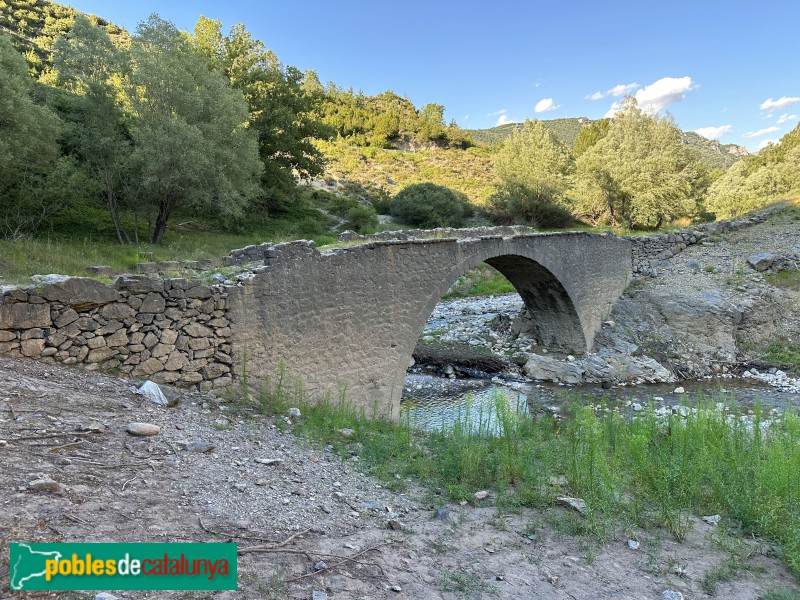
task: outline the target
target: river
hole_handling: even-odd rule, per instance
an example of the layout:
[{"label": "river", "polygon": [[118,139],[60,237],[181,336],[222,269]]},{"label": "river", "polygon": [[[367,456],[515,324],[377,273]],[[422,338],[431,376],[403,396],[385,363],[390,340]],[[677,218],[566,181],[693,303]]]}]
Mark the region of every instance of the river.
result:
[{"label": "river", "polygon": [[[439,376],[431,373],[432,369],[414,368],[406,377],[402,407],[403,416],[412,426],[425,429],[437,429],[466,417],[474,423],[485,422],[493,417],[498,399],[503,399],[511,407],[524,414],[561,413],[569,402],[579,402],[618,408],[633,413],[644,410],[650,402],[658,409],[680,405],[695,405],[699,399],[736,405],[745,412],[751,411],[756,403],[781,411],[800,407],[800,393],[792,390],[787,391],[758,380],[727,375],[679,382],[636,385],[621,385],[605,388],[599,385],[565,385],[533,381],[518,372],[500,376],[471,378]],[[440,301],[422,332],[422,340],[466,343],[508,355],[516,354],[527,349],[527,342],[497,332],[497,322],[509,322],[518,314],[522,306],[521,299],[515,293],[501,296]]]}]

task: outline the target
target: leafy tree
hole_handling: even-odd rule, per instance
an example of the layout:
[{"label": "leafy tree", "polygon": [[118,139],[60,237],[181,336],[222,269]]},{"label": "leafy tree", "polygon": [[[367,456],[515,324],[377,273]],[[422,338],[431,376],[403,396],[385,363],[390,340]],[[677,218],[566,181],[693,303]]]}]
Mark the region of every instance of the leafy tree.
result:
[{"label": "leafy tree", "polygon": [[211,68],[224,73],[232,86],[243,93],[249,109],[249,128],[257,133],[259,152],[264,167],[261,179],[268,200],[285,201],[295,193],[296,177],[306,179],[321,174],[324,167],[322,156],[311,142],[314,137],[328,138],[332,132],[314,118],[314,110],[320,99],[318,90],[308,80],[309,74],[290,66],[283,66],[273,52],[266,50],[262,42],[253,38],[242,24],[234,25],[227,36],[221,34],[221,22],[201,17],[191,38],[192,44],[206,57]]},{"label": "leafy tree", "polygon": [[486,208],[487,212],[494,222],[503,225],[511,225],[516,224],[547,228],[565,227],[571,224],[574,220],[570,212],[553,197],[554,190],[540,186],[534,188],[515,180],[510,180],[499,185],[494,193],[487,199]]},{"label": "leafy tree", "polygon": [[578,182],[573,190],[577,212],[587,212],[596,215],[608,214],[611,222],[633,228],[657,228],[667,221],[692,214],[704,180],[704,170],[696,153],[684,146],[678,129],[669,118],[645,114],[637,107],[636,100],[629,96],[624,99],[622,107],[611,122],[606,135],[582,154],[578,160]]},{"label": "leafy tree", "polygon": [[132,45],[132,66],[128,90],[135,119],[131,127],[134,150],[131,157],[138,174],[138,188],[144,201],[156,207],[157,213],[152,240],[160,244],[172,212],[180,206],[209,210],[228,218],[239,218],[251,199],[258,193],[257,181],[263,169],[259,159],[255,132],[247,127],[248,109],[241,92],[231,89],[222,73],[210,70],[208,62],[171,23],[153,15],[138,26]]},{"label": "leafy tree", "polygon": [[514,131],[497,152],[495,159],[495,173],[503,183],[518,183],[533,191],[542,198],[549,197],[555,202],[564,202],[563,195],[569,184],[575,168],[574,160],[565,144],[556,139],[540,120],[525,121],[522,128]]},{"label": "leafy tree", "polygon": [[106,204],[120,244],[131,241],[122,223],[120,215],[121,193],[124,176],[129,166],[128,159],[132,150],[122,111],[116,102],[122,74],[127,70],[127,56],[114,45],[105,30],[91,23],[87,16],[77,16],[70,34],[57,40],[53,61],[59,83],[71,93],[63,99],[65,117],[68,121],[66,140],[69,149],[86,169]]},{"label": "leafy tree", "polygon": [[390,214],[408,225],[424,228],[449,227],[461,227],[467,218],[471,216],[473,211],[465,196],[459,192],[446,187],[430,183],[411,184],[399,192],[392,201],[390,207]]},{"label": "leafy tree", "polygon": [[600,119],[582,128],[576,138],[573,147],[573,154],[575,158],[579,157],[603,138],[607,135],[610,124],[610,119]]},{"label": "leafy tree", "polygon": [[778,144],[768,146],[755,155],[738,162],[710,185],[705,207],[719,218],[731,218],[751,210],[761,208],[771,202],[800,193],[800,125],[786,134]]},{"label": "leafy tree", "polygon": [[61,209],[64,199],[63,189],[58,183],[73,176],[73,165],[68,161],[59,162],[59,149],[57,141],[60,134],[61,124],[57,116],[45,106],[36,104],[33,99],[34,83],[29,76],[25,60],[14,48],[10,40],[5,35],[0,35],[0,130],[0,218],[6,236],[17,237],[35,229]]}]

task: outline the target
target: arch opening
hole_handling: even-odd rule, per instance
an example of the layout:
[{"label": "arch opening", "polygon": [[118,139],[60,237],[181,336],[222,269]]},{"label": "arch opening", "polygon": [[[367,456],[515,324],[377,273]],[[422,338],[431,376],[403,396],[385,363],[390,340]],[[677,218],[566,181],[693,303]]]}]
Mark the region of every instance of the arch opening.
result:
[{"label": "arch opening", "polygon": [[[470,273],[469,265],[462,265],[461,270],[455,269],[430,298],[427,312],[423,315],[413,344],[409,351],[409,370],[416,373],[438,371],[453,377],[454,370],[461,376],[470,377],[471,371],[520,373],[531,344],[554,351],[572,354],[582,354],[588,349],[581,321],[571,298],[564,286],[552,272],[533,259],[515,253],[488,257],[481,261],[489,267],[478,267],[478,281],[485,282],[488,270],[500,274],[489,287],[497,287],[499,292],[516,292],[522,302],[494,301],[487,300],[489,317],[476,316],[472,321],[473,325],[459,331],[458,307],[453,312],[444,307],[458,303],[439,304],[462,276]],[[469,297],[464,310],[473,311],[477,303],[481,303],[481,297]],[[475,329],[475,319],[484,321]]]}]

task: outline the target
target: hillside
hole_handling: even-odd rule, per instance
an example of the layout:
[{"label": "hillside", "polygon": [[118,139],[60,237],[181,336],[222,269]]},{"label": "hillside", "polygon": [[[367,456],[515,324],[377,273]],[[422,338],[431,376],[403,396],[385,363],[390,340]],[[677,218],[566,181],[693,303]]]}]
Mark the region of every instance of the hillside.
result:
[{"label": "hillside", "polygon": [[491,191],[496,179],[493,173],[491,151],[484,147],[474,147],[463,150],[432,146],[415,152],[402,150],[355,146],[343,141],[333,142],[318,140],[314,144],[322,153],[326,160],[325,178],[328,185],[337,182],[337,190],[342,182],[356,183],[368,189],[394,195],[406,186],[414,183],[431,182],[446,186],[464,193],[473,204],[481,205]]},{"label": "hillside", "polygon": [[[592,122],[589,118],[582,117],[576,118],[566,118],[543,120],[541,121],[549,131],[557,138],[565,143],[571,148],[581,129]],[[482,129],[466,130],[472,137],[476,141],[481,143],[490,144],[502,141],[509,136],[514,131],[522,127],[522,123],[510,123],[487,129]]]},{"label": "hillside", "polygon": [[[24,54],[34,75],[38,76],[49,67],[53,48],[57,39],[71,30],[75,17],[81,13],[71,7],[44,0],[0,0],[0,32],[10,35],[17,50]],[[102,27],[116,44],[125,45],[130,39],[129,34],[122,28],[99,17],[91,16],[92,22]]]},{"label": "hillside", "polygon": [[[733,144],[721,144],[715,140],[709,140],[693,132],[682,132],[684,143],[697,149],[700,153],[702,162],[706,168],[711,169],[719,168],[726,169],[742,158],[750,154],[744,147]],[[581,129],[594,121],[584,117],[542,120],[545,127],[559,139],[571,148],[574,144],[576,138]],[[503,141],[514,131],[522,127],[522,123],[511,123],[487,129],[465,130],[476,142],[491,144]]]}]

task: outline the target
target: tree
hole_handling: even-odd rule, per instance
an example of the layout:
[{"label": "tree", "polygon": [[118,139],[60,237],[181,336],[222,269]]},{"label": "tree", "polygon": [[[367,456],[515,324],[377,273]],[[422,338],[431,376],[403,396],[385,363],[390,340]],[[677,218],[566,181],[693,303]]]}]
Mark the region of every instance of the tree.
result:
[{"label": "tree", "polygon": [[645,114],[638,107],[634,98],[629,96],[624,99],[621,108],[610,123],[607,134],[584,152],[577,161],[578,179],[572,195],[576,197],[576,210],[580,212],[590,206],[589,211],[597,215],[607,212],[612,223],[637,228],[657,228],[667,221],[692,214],[702,187],[704,171],[696,153],[683,145],[679,130],[669,118]]},{"label": "tree", "polygon": [[570,211],[556,201],[549,193],[549,189],[540,187],[534,188],[515,180],[511,180],[500,184],[492,195],[487,199],[486,209],[493,222],[504,225],[523,225],[546,228],[566,227],[574,221]]},{"label": "tree", "polygon": [[59,83],[71,93],[64,99],[64,112],[69,120],[66,136],[67,145],[75,157],[87,170],[91,179],[102,193],[120,244],[131,241],[120,217],[120,193],[123,183],[123,175],[127,170],[131,147],[123,113],[116,100],[121,76],[127,69],[127,57],[112,42],[105,30],[91,23],[87,17],[79,14],[70,33],[56,41],[53,61]]},{"label": "tree", "polygon": [[160,244],[172,212],[180,206],[209,210],[227,218],[239,218],[248,203],[258,192],[258,179],[262,171],[255,132],[247,126],[248,107],[240,91],[232,89],[222,74],[211,70],[207,61],[171,23],[153,15],[138,26],[131,48],[132,66],[128,88],[134,119],[131,128],[134,150],[131,158],[138,175],[138,187],[144,200],[157,208],[157,213],[152,240]]},{"label": "tree", "polygon": [[34,83],[29,76],[25,60],[14,48],[10,40],[5,35],[0,35],[0,132],[0,216],[5,235],[16,237],[35,229],[59,210],[64,199],[64,195],[55,182],[72,176],[70,161],[58,162],[59,154],[58,140],[62,124],[57,116],[45,106],[36,104],[32,98]]},{"label": "tree", "polygon": [[472,215],[472,209],[467,200],[465,195],[449,188],[431,183],[421,183],[407,186],[397,194],[390,204],[390,214],[404,223],[423,228],[450,227],[459,227],[463,225],[466,218]]},{"label": "tree", "polygon": [[576,138],[573,147],[573,154],[576,159],[586,152],[590,148],[607,135],[610,124],[610,119],[600,119],[582,128]]},{"label": "tree", "polygon": [[266,50],[262,42],[253,38],[241,23],[233,26],[226,37],[221,34],[221,22],[200,17],[190,42],[206,57],[211,68],[225,74],[231,86],[244,94],[248,107],[248,127],[257,134],[259,154],[263,163],[262,184],[269,200],[284,201],[294,194],[297,178],[306,179],[322,173],[324,165],[323,157],[311,142],[314,137],[330,137],[331,131],[314,118],[314,110],[320,100],[319,83],[314,72],[304,73],[291,66],[284,67],[273,52]]},{"label": "tree", "polygon": [[519,129],[514,131],[497,152],[495,159],[495,172],[501,182],[522,184],[542,197],[549,196],[554,202],[566,202],[563,195],[569,184],[575,168],[574,161],[567,147],[550,133],[539,120],[529,120]]}]

